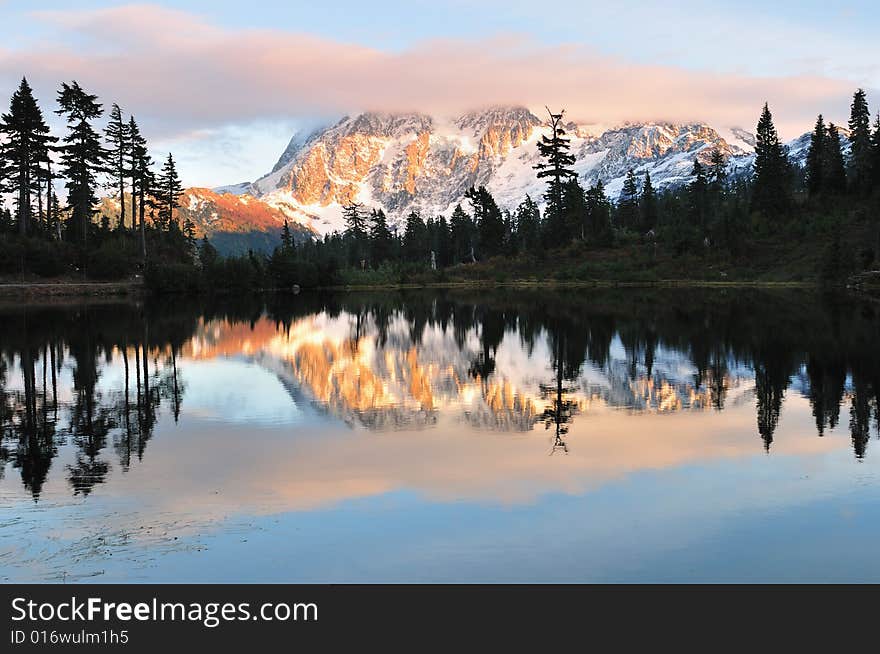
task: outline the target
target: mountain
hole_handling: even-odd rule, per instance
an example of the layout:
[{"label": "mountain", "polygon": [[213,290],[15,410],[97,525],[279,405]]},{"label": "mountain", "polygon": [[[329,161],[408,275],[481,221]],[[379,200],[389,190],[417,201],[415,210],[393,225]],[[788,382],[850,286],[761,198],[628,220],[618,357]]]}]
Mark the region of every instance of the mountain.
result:
[{"label": "mountain", "polygon": [[[545,186],[535,178],[534,164],[538,162],[537,142],[544,131],[543,121],[524,107],[495,107],[450,118],[414,113],[367,113],[344,118],[333,126],[294,136],[270,173],[254,182],[247,192],[319,234],[342,228],[341,206],[353,202],[383,207],[394,222],[401,222],[408,212],[415,209],[433,215],[450,212],[471,185],[486,185],[502,207],[513,208],[528,194],[540,200]],[[654,123],[626,124],[610,128],[571,123],[567,126],[580,180],[586,187],[601,179],[614,200],[630,167],[639,175],[650,172],[656,187],[674,186],[688,181],[695,157],[707,162],[713,151],[720,150],[728,159],[730,167],[744,169],[751,164],[752,135],[738,127],[720,131],[701,123]]]},{"label": "mountain", "polygon": [[[180,207],[176,213],[181,226],[188,219],[193,221],[198,239],[207,234],[216,248],[224,255],[246,253],[250,248],[256,251],[271,252],[280,242],[280,232],[286,217],[285,213],[246,193],[236,194],[195,187],[186,189],[180,199]],[[119,202],[112,198],[103,198],[98,208],[99,215],[106,215],[113,225],[119,216]],[[292,223],[290,227],[294,238],[299,241],[313,237],[314,233],[298,223]],[[130,221],[130,198],[127,198],[127,221]]]},{"label": "mountain", "polygon": [[[365,113],[344,118],[331,125],[301,130],[292,137],[270,173],[253,182],[208,189],[188,189],[180,218],[190,217],[201,231],[220,241],[226,251],[242,251],[257,244],[262,250],[274,248],[283,219],[288,219],[302,237],[343,229],[342,206],[354,202],[385,209],[392,223],[401,224],[409,211],[418,210],[427,215],[449,215],[470,186],[486,185],[502,208],[513,209],[528,195],[541,202],[545,185],[535,177],[534,165],[539,161],[537,142],[545,132],[544,121],[525,108],[508,105],[446,118],[417,113]],[[617,200],[627,171],[633,169],[640,178],[649,172],[656,188],[675,187],[689,182],[695,157],[707,164],[716,149],[724,154],[731,175],[747,173],[753,164],[755,137],[740,127],[718,129],[703,123],[646,122],[610,126],[570,123],[566,127],[580,183],[586,188],[601,179],[611,200]],[[803,167],[810,138],[807,133],[788,144],[791,160]]]}]

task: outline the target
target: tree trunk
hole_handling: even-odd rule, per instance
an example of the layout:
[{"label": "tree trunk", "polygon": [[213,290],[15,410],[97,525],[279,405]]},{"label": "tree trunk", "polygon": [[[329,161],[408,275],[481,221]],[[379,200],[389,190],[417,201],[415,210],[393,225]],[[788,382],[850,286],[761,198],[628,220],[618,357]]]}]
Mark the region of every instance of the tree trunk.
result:
[{"label": "tree trunk", "polygon": [[25,236],[27,232],[30,205],[29,188],[29,178],[26,169],[21,169],[19,176],[19,183],[18,226],[20,235]]},{"label": "tree trunk", "polygon": [[124,188],[125,190],[124,181],[124,170],[122,161],[120,161],[119,178],[120,207],[120,225],[123,231],[125,230],[125,205]]},{"label": "tree trunk", "polygon": [[145,229],[145,192],[143,186],[145,184],[145,180],[141,180],[139,191],[139,217],[141,237],[142,255],[144,265],[146,262],[147,252],[146,252]]}]

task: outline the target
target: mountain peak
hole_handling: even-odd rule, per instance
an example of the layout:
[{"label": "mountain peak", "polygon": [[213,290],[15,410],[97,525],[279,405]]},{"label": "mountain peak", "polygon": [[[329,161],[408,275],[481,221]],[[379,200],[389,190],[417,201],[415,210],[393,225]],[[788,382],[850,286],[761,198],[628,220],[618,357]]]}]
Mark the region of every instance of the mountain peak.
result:
[{"label": "mountain peak", "polygon": [[543,122],[524,106],[510,105],[495,105],[483,109],[466,112],[455,119],[454,124],[461,129],[480,130],[491,124],[506,124],[519,123],[537,127]]},{"label": "mountain peak", "polygon": [[[522,105],[496,105],[446,118],[415,112],[369,111],[343,118],[331,126],[298,133],[290,142],[272,173],[252,184],[247,191],[318,234],[344,228],[341,207],[353,201],[384,209],[391,221],[401,221],[409,211],[416,210],[432,216],[449,214],[471,186],[486,185],[502,207],[512,209],[527,195],[542,197],[544,185],[534,175],[534,166],[539,159],[536,140],[547,129],[540,117]],[[569,123],[567,129],[579,182],[586,188],[602,180],[610,197],[616,197],[630,168],[642,177],[648,171],[657,188],[681,185],[689,182],[695,158],[707,163],[715,150],[723,153],[732,170],[745,171],[752,164],[754,136],[739,128],[719,129],[702,122],[645,121],[624,123],[612,126]]]}]

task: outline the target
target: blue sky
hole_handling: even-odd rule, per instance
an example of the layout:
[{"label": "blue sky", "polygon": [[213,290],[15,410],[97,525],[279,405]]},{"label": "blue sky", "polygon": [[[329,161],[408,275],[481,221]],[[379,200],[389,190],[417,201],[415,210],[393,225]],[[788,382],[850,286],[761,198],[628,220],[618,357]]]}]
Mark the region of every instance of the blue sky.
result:
[{"label": "blue sky", "polygon": [[[834,4],[815,2],[579,2],[564,0],[553,4],[486,1],[275,3],[194,0],[134,5],[90,0],[76,2],[0,0],[0,20],[6,27],[0,50],[0,102],[5,103],[16,79],[27,73],[45,104],[51,104],[52,89],[66,76],[90,85],[108,104],[115,100],[139,116],[158,151],[175,150],[182,162],[187,183],[212,185],[252,179],[269,169],[296,127],[305,121],[372,108],[448,112],[499,101],[541,106],[545,101],[563,103],[578,120],[605,122],[635,119],[698,119],[750,127],[764,99],[776,108],[782,134],[790,138],[807,129],[815,112],[822,111],[843,122],[853,88],[880,89],[880,7],[864,0]],[[160,71],[185,72],[177,85],[140,70],[155,56]]]}]

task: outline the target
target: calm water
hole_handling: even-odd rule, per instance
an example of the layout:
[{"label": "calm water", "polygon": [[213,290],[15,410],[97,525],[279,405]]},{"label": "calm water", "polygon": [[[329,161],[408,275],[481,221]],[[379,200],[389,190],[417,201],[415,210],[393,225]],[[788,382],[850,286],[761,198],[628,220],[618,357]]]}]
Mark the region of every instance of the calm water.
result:
[{"label": "calm water", "polygon": [[880,389],[880,306],[857,300],[828,300],[810,292],[609,290],[552,292],[509,291],[309,296],[174,305],[114,303],[0,307],[0,581],[715,581],[880,580],[880,458],[878,396]]}]

